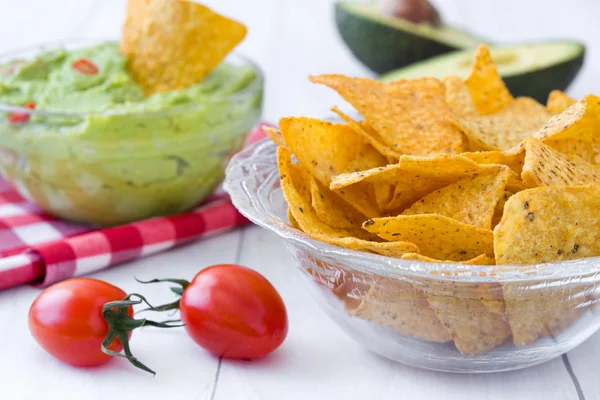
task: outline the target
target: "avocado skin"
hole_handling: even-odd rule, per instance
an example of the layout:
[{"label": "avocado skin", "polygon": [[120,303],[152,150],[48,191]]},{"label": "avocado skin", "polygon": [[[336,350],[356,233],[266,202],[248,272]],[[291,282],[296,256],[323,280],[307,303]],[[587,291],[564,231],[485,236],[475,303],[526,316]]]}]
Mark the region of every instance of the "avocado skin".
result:
[{"label": "avocado skin", "polygon": [[522,74],[505,77],[502,78],[513,97],[528,96],[532,98],[545,105],[549,94],[552,90],[558,90],[565,91],[576,77],[582,66],[585,58],[585,49],[582,45],[582,53],[575,58],[564,62]]},{"label": "avocado skin", "polygon": [[341,2],[335,4],[335,17],[338,30],[343,40],[357,59],[374,72],[378,74],[382,74],[431,57],[461,49],[460,47],[453,47],[407,31],[393,28],[373,20],[356,15],[344,9]]}]

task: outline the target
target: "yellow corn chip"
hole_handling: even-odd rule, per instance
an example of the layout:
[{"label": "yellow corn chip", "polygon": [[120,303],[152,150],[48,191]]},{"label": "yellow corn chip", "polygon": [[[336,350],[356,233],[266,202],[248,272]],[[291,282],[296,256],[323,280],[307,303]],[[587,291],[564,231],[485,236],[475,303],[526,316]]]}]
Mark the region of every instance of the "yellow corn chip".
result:
[{"label": "yellow corn chip", "polygon": [[506,306],[505,312],[511,328],[514,342],[516,346],[525,346],[531,344],[540,336],[553,336],[580,317],[587,308],[585,304],[590,302],[586,299],[586,285],[574,283],[567,286],[563,281],[554,281],[558,284],[554,285],[547,279],[503,284],[504,299]]},{"label": "yellow corn chip", "polygon": [[[360,136],[347,125],[331,123],[309,118],[285,118],[280,121],[280,128],[287,147],[291,150],[301,164],[321,183],[328,186],[334,176],[345,172],[363,170],[387,164],[387,160]],[[339,194],[349,203],[368,217],[380,214],[375,198],[374,189],[371,185],[366,184],[340,190]]]},{"label": "yellow corn chip", "polygon": [[294,228],[300,230],[302,230],[293,216],[289,208],[288,209],[287,215],[288,217],[289,225]]},{"label": "yellow corn chip", "polygon": [[[494,247],[497,264],[525,265],[575,259],[600,255],[600,242],[597,237],[600,230],[600,185],[570,187],[556,186],[534,188],[517,193],[508,200],[504,208],[504,214],[501,221],[494,230]],[[420,247],[422,253],[423,247],[416,241],[412,241]],[[402,235],[401,240],[411,240]]]},{"label": "yellow corn chip", "polygon": [[524,151],[508,151],[504,152],[498,151],[484,151],[482,152],[465,152],[460,154],[461,156],[469,159],[479,164],[499,164],[506,165],[512,169],[516,173],[520,175],[521,174],[524,161]]},{"label": "yellow corn chip", "polygon": [[129,60],[129,68],[135,80],[142,88],[146,94],[183,89],[204,79],[246,35],[246,26],[215,13],[205,6],[189,1],[177,0],[128,0],[126,18],[123,28],[120,50]]},{"label": "yellow corn chip", "polygon": [[402,255],[401,259],[407,260],[427,262],[436,263],[461,264],[470,265],[495,265],[495,259],[484,254],[482,254],[470,260],[460,262],[447,260],[439,260],[424,256],[420,254],[416,253],[407,253]]},{"label": "yellow corn chip", "polygon": [[509,176],[510,169],[506,167],[497,174],[490,174],[462,179],[455,183],[432,192],[415,203],[401,214],[404,215],[429,214],[438,214],[455,219],[466,224],[485,229],[491,229],[491,224],[496,205],[503,195]]},{"label": "yellow corn chip", "polygon": [[419,253],[428,257],[441,260],[466,261],[482,254],[486,254],[493,258],[493,236],[490,230],[478,228],[438,214],[428,214],[371,219],[365,222],[363,228],[387,240],[394,241],[404,241],[416,244],[420,249]]},{"label": "yellow corn chip", "polygon": [[558,90],[553,90],[549,95],[547,102],[547,107],[552,115],[560,114],[565,110],[572,105],[576,103],[576,100],[570,97],[562,91]]},{"label": "yellow corn chip", "polygon": [[282,191],[288,204],[288,208],[297,223],[304,232],[311,236],[319,235],[322,237],[331,237],[335,238],[352,237],[364,239],[370,239],[374,237],[358,227],[348,229],[334,228],[321,221],[315,212],[311,205],[310,182],[312,178],[310,175],[297,173],[302,166],[291,164],[291,154],[287,148],[283,147],[279,147],[277,152]]},{"label": "yellow corn chip", "polygon": [[493,229],[500,221],[502,217],[504,210],[505,203],[506,203],[509,198],[513,195],[513,192],[508,191],[504,191],[503,195],[501,197],[496,205],[493,216],[491,225]]},{"label": "yellow corn chip", "polygon": [[399,258],[407,253],[418,251],[418,246],[412,243],[404,242],[400,241],[396,242],[377,242],[358,239],[350,237],[341,238],[319,235],[315,235],[314,238],[328,243],[353,250],[366,252],[390,257]]},{"label": "yellow corn chip", "polygon": [[545,144],[560,152],[565,154],[571,158],[580,158],[592,164],[596,164],[596,157],[597,153],[596,146],[594,143],[578,139],[562,139],[560,140],[548,140],[544,141]]},{"label": "yellow corn chip", "polygon": [[584,185],[596,182],[600,182],[600,167],[587,162],[579,158],[570,158],[566,155],[549,147],[537,139],[530,138],[525,141],[525,162],[523,167],[522,176],[524,182],[530,186],[550,186],[565,185],[569,186]]},{"label": "yellow corn chip", "polygon": [[281,133],[278,129],[268,126],[263,126],[262,129],[265,133],[269,139],[279,146],[285,146],[285,141]]},{"label": "yellow corn chip", "polygon": [[423,295],[414,287],[410,284],[402,281],[382,278],[372,286],[368,293],[356,309],[350,310],[350,314],[365,320],[384,326],[392,328],[404,336],[435,342],[447,342],[453,339],[443,326]]},{"label": "yellow corn chip", "polygon": [[541,129],[534,133],[533,137],[544,141],[548,140],[575,139],[596,143],[600,143],[600,136],[596,127],[600,124],[598,116],[600,112],[600,97],[589,95],[574,104],[561,113],[552,117]]},{"label": "yellow corn chip", "polygon": [[547,122],[552,117],[546,108],[531,98],[521,97],[513,101],[495,113],[484,116],[478,116],[459,118],[455,121],[457,126],[463,131],[469,140],[469,146],[472,151],[485,150],[509,150],[518,145],[526,138],[531,136]]},{"label": "yellow corn chip", "polygon": [[464,150],[464,138],[460,130],[450,123],[451,111],[444,98],[444,86],[440,81],[430,78],[394,81],[388,84],[365,78],[351,78],[341,75],[323,75],[310,78],[312,82],[326,85],[336,91],[359,112],[394,152],[402,154],[428,155],[444,153],[457,153]]},{"label": "yellow corn chip", "polygon": [[469,89],[461,78],[454,76],[446,76],[443,80],[445,87],[445,98],[454,116],[460,118],[479,115],[475,104],[470,94]]},{"label": "yellow corn chip", "polygon": [[332,111],[334,112],[343,120],[356,132],[362,136],[368,142],[381,154],[385,156],[389,159],[397,160],[400,158],[400,154],[396,152],[385,143],[383,141],[377,132],[365,121],[359,122],[352,119],[336,107],[332,107]]},{"label": "yellow corn chip", "polygon": [[507,341],[511,334],[510,327],[504,316],[493,313],[488,310],[480,298],[481,292],[475,284],[465,282],[436,280],[430,282],[422,290],[431,306],[445,327],[452,336],[456,347],[462,354],[469,355],[478,354],[489,350]]},{"label": "yellow corn chip", "polygon": [[484,45],[480,45],[476,51],[475,58],[470,74],[465,81],[477,110],[480,115],[487,115],[495,113],[506,107],[513,99],[498,72],[495,64],[491,56],[488,48]]},{"label": "yellow corn chip", "polygon": [[311,194],[312,206],[320,220],[333,228],[348,229],[353,229],[360,228],[362,224],[366,219],[363,214],[347,203],[336,193],[331,191],[320,183],[315,178],[311,177],[310,190]]}]

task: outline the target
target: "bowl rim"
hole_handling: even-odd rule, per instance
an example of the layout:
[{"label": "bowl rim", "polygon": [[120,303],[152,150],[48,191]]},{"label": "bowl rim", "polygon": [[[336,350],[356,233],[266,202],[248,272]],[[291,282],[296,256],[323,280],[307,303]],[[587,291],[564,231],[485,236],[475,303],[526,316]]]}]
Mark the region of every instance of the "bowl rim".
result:
[{"label": "bowl rim", "polygon": [[[36,115],[48,117],[75,118],[81,119],[92,116],[101,116],[141,117],[150,116],[154,117],[167,116],[171,114],[187,110],[193,110],[214,101],[231,100],[241,100],[254,95],[264,87],[264,73],[257,63],[253,61],[248,57],[236,52],[230,52],[223,61],[232,59],[240,61],[245,65],[251,67],[256,74],[256,77],[251,84],[240,90],[227,96],[219,96],[211,97],[202,102],[178,106],[174,106],[152,111],[117,111],[111,110],[88,112],[60,112],[41,109],[32,109],[0,102],[0,112],[16,112],[31,115]],[[18,61],[19,54],[34,52],[39,53],[46,51],[59,49],[71,45],[93,46],[109,42],[118,43],[118,39],[109,37],[73,38],[71,37],[8,50],[0,53],[0,60],[11,59]]]},{"label": "bowl rim", "polygon": [[[522,265],[494,265],[490,266],[440,263],[406,260],[353,250],[319,241],[292,227],[280,217],[267,216],[256,207],[256,202],[261,200],[249,196],[256,196],[258,191],[244,190],[246,199],[241,195],[242,191],[236,188],[243,184],[241,169],[256,178],[261,176],[252,160],[262,153],[275,150],[277,146],[268,138],[257,142],[243,149],[232,157],[226,169],[223,188],[229,195],[233,204],[239,212],[254,223],[274,233],[289,243],[309,248],[323,257],[352,259],[352,265],[345,263],[343,269],[377,274],[388,277],[405,279],[409,276],[439,280],[472,283],[502,283],[528,281],[575,279],[579,281],[587,276],[600,273],[600,257],[592,257],[558,262]],[[263,172],[259,185],[265,185],[266,179]],[[273,156],[272,168],[277,172],[277,163]],[[264,159],[260,164],[265,166]]]}]

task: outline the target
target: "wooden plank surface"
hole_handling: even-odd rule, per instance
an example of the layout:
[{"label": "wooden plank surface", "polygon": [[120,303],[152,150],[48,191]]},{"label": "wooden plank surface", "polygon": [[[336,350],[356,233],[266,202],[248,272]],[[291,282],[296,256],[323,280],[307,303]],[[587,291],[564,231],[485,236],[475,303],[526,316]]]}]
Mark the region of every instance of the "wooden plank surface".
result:
[{"label": "wooden plank surface", "polygon": [[[362,399],[600,399],[600,389],[595,366],[600,355],[600,335],[596,335],[567,356],[526,370],[490,375],[455,375],[419,370],[394,363],[368,352],[354,342],[322,312],[307,292],[290,256],[279,239],[258,227],[251,227],[93,275],[131,291],[141,290],[132,278],[178,276],[190,279],[197,270],[214,263],[239,262],[263,273],[280,291],[287,305],[290,319],[290,334],[280,350],[263,360],[248,362],[222,361],[209,356],[191,342],[182,330],[165,332],[148,329],[133,338],[132,346],[139,356],[160,373],[154,379],[134,370],[119,359],[100,369],[76,370],[57,362],[38,348],[28,334],[26,322],[28,307],[39,291],[28,286],[0,293],[0,375],[3,387],[1,398],[28,399],[53,399],[76,398],[93,400],[135,398],[155,399],[168,398],[189,399]],[[264,117],[272,121],[286,115],[325,116],[332,105],[341,105],[336,95],[328,90],[308,83],[306,75],[332,72],[369,77],[369,72],[356,62],[341,42],[333,25],[332,0],[211,0],[205,2],[220,11],[245,22],[251,31],[239,50],[259,63],[267,76]],[[589,48],[588,63],[570,92],[577,97],[600,90],[596,69],[600,62],[595,51],[600,43],[600,26],[596,22],[600,5],[592,1],[580,0],[569,2],[554,0],[539,2],[438,0],[437,4],[448,20],[498,42],[564,37],[585,38]],[[5,2],[0,17],[0,51],[67,37],[118,37],[125,4],[123,0],[21,0]],[[159,288],[143,287],[144,291],[159,302],[166,293]]]}]

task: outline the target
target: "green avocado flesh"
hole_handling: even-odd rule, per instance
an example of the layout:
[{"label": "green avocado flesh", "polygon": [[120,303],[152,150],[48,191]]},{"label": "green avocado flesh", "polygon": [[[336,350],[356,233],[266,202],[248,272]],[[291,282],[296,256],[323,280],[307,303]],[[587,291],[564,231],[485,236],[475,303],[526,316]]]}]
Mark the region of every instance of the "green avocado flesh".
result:
[{"label": "green avocado flesh", "polygon": [[[541,102],[545,102],[550,91],[557,89],[565,91],[579,71],[584,61],[585,47],[580,43],[563,41],[559,42],[536,43],[513,46],[491,47],[490,51],[500,73],[513,96],[527,96],[532,97]],[[381,80],[387,82],[399,79],[411,79],[425,77],[442,78],[446,76],[453,75],[466,78],[470,71],[474,55],[474,50],[464,50],[429,59],[389,73],[382,76]]]},{"label": "green avocado flesh", "polygon": [[[22,195],[50,213],[66,219],[103,225],[115,225],[159,215],[177,213],[194,207],[214,189],[222,178],[228,157],[242,146],[246,134],[259,117],[262,103],[262,82],[257,70],[248,64],[224,61],[202,81],[181,90],[145,96],[126,68],[127,59],[119,53],[118,43],[108,43],[71,51],[59,48],[40,53],[34,59],[8,60],[0,67],[0,170]],[[22,106],[30,103],[35,103],[35,114],[19,119],[19,114],[6,109],[6,105]],[[91,63],[97,70],[93,73],[83,73],[74,66],[82,60]]]},{"label": "green avocado flesh", "polygon": [[335,6],[335,13],[338,30],[343,40],[358,59],[369,68],[377,73],[384,73],[438,55],[461,49],[474,47],[486,41],[446,25],[434,26],[428,23],[416,23],[383,15],[371,4],[348,2],[338,2]]}]

